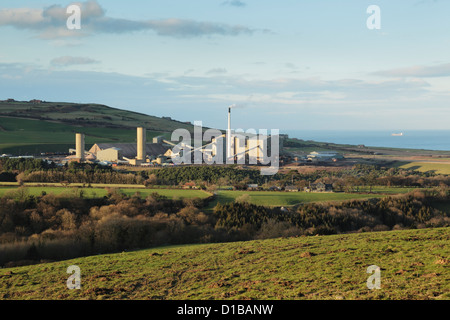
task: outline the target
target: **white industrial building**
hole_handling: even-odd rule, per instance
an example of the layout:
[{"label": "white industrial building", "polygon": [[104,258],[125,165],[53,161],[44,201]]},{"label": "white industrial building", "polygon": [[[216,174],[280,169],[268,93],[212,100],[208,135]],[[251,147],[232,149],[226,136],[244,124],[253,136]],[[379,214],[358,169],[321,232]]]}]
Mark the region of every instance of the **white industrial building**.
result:
[{"label": "white industrial building", "polygon": [[159,163],[166,155],[170,154],[170,147],[163,143],[161,136],[153,140],[158,143],[146,143],[146,130],[140,126],[137,130],[137,143],[100,143],[94,144],[87,152],[85,149],[85,135],[80,133],[76,133],[76,148],[68,150],[76,154],[67,158],[69,160],[82,162],[86,160],[117,163],[127,163],[133,165],[140,165],[151,161],[152,160],[160,159]]},{"label": "white industrial building", "polygon": [[102,161],[115,162],[121,159],[123,159],[122,149],[116,147],[112,147],[112,148],[105,149],[103,150],[99,150],[96,154],[96,158],[98,161]]},{"label": "white industrial building", "polygon": [[[271,156],[271,142],[272,136],[264,135],[258,135],[253,133],[235,132],[231,130],[231,108],[228,109],[228,128],[227,133],[212,139],[212,142],[203,147],[206,160],[211,163],[214,159],[217,163],[227,163],[228,158],[228,163],[247,164],[258,164],[266,162],[267,158]],[[279,145],[281,150],[282,144],[282,140]]]}]

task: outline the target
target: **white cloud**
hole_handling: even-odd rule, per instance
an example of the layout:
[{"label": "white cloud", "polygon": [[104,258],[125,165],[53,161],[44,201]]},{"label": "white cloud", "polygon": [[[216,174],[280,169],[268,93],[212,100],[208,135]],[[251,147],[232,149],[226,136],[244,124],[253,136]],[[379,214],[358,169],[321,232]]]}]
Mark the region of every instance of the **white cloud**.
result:
[{"label": "white cloud", "polygon": [[[301,118],[305,125],[318,128],[328,121],[338,126],[351,127],[368,120],[374,127],[395,116],[396,121],[407,126],[408,122],[423,120],[422,126],[434,126],[433,119],[447,116],[449,93],[434,92],[430,84],[422,79],[395,79],[379,81],[367,81],[355,79],[328,80],[317,78],[284,78],[264,80],[247,80],[237,76],[224,75],[184,76],[176,77],[165,74],[149,74],[145,78],[113,73],[86,71],[63,71],[59,69],[46,70],[34,65],[0,63],[0,88],[9,95],[0,99],[12,98],[26,100],[37,98],[49,101],[66,101],[91,103],[100,103],[154,115],[167,115],[191,121],[202,120],[209,126],[218,127],[224,125],[226,107],[233,103],[244,104],[249,107],[238,111],[241,115],[239,126],[295,127]],[[82,62],[76,56],[65,59],[61,59],[61,63]],[[409,116],[403,118],[397,118],[400,111]],[[84,62],[90,62],[88,57]],[[292,115],[287,117],[282,114]]]},{"label": "white cloud", "polygon": [[446,77],[450,76],[450,63],[441,64],[432,66],[414,66],[402,68],[393,69],[380,71],[372,73],[373,75],[391,77],[414,77],[418,78],[435,77]]},{"label": "white cloud", "polygon": [[222,74],[226,74],[227,72],[228,71],[224,68],[214,68],[209,70],[205,73],[208,74],[217,74],[215,75]]},{"label": "white cloud", "polygon": [[66,26],[66,21],[69,16],[66,12],[66,8],[59,5],[53,5],[44,9],[21,8],[5,9],[0,9],[0,26],[11,26],[20,29],[31,30],[37,32],[40,38],[47,39],[54,39],[68,37],[75,37],[86,36],[98,33],[127,33],[139,31],[152,31],[161,36],[184,38],[218,35],[225,36],[236,36],[242,34],[250,35],[257,31],[241,25],[231,25],[213,22],[203,22],[185,19],[179,19],[173,18],[154,20],[145,20],[141,21],[108,17],[102,7],[94,0],[76,3],[81,6],[82,18],[81,30],[68,30]]},{"label": "white cloud", "polygon": [[230,1],[225,1],[221,4],[224,5],[225,5],[237,7],[245,7],[246,5],[246,3],[242,1],[238,0],[228,0]]},{"label": "white cloud", "polygon": [[63,56],[62,57],[54,58],[50,63],[51,65],[56,66],[66,66],[77,65],[96,64],[100,62],[91,58],[83,57]]}]

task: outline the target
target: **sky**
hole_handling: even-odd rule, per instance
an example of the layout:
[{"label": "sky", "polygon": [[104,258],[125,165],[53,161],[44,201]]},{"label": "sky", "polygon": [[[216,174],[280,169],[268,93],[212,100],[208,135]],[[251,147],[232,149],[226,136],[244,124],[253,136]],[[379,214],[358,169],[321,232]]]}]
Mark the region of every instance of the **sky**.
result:
[{"label": "sky", "polygon": [[[168,116],[181,121],[202,121],[204,126],[224,129],[227,124],[227,107],[234,104],[238,107],[233,110],[233,128],[296,130],[377,130],[450,129],[450,0],[399,0],[393,1],[333,0],[158,0],[94,0],[75,2],[52,0],[2,0],[0,6],[0,99],[60,101],[86,103],[97,103],[157,116]],[[65,10],[74,3],[81,8],[81,29],[68,30],[67,21],[72,15]],[[379,29],[368,28],[367,22],[375,13],[366,9],[375,4],[380,10]]]}]

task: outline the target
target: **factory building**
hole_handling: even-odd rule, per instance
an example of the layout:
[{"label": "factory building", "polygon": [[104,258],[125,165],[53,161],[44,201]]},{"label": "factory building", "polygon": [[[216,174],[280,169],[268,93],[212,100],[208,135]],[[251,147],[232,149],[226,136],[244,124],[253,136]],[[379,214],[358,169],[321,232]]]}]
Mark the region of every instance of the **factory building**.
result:
[{"label": "factory building", "polygon": [[[138,158],[138,149],[137,144],[133,143],[97,143],[92,146],[89,152],[96,156],[97,160],[104,161],[116,161],[121,159],[119,158],[127,159],[131,159]],[[165,155],[171,148],[163,144],[151,143],[147,144],[141,147],[140,154],[141,155],[145,154],[147,156],[151,159],[155,159],[161,155]],[[114,148],[115,149],[120,149],[120,153],[117,154],[118,158],[114,160],[101,159],[102,156],[107,156],[115,154]],[[110,149],[113,149],[106,153],[102,153]]]},{"label": "factory building", "polygon": [[[200,147],[194,147],[186,145],[188,152],[186,159],[196,160],[199,150],[203,155],[204,162],[209,163],[266,164],[279,158],[279,154],[272,155],[271,147],[275,148],[279,146],[282,148],[283,135],[263,135],[254,133],[231,131],[231,106],[228,110],[228,126],[227,133],[214,138],[208,143]],[[153,138],[152,143],[146,143],[146,129],[138,126],[137,130],[136,143],[98,143],[93,145],[89,151],[85,151],[84,138],[84,134],[76,134],[76,156],[68,157],[76,161],[93,160],[116,163],[127,163],[133,165],[140,165],[152,163],[162,164],[167,162],[170,157],[174,162],[174,157],[180,157],[184,150],[173,153],[172,147],[178,146],[171,142],[164,140],[163,136]]]},{"label": "factory building", "polygon": [[135,165],[140,165],[147,162],[147,155],[149,160],[156,159],[166,154],[170,148],[162,144],[162,139],[158,138],[153,140],[158,143],[146,143],[146,130],[142,127],[137,127],[137,143],[102,143],[96,144],[88,151],[95,156],[98,161],[106,161],[113,162],[126,161],[130,164]]},{"label": "factory building", "polygon": [[266,159],[266,157],[271,155],[271,136],[251,135],[240,133],[232,133],[229,138],[225,135],[212,139],[211,143],[204,149],[209,151],[206,153],[206,158],[208,162],[216,161],[216,163],[226,163],[226,159],[230,159],[231,162],[239,164],[258,164],[263,163]]},{"label": "factory building", "polygon": [[137,143],[98,143],[93,145],[89,151],[85,151],[85,135],[81,133],[76,133],[75,144],[75,149],[69,149],[69,152],[74,153],[74,155],[67,157],[66,160],[81,162],[88,160],[89,161],[95,161],[121,163],[127,163],[133,165],[139,165],[153,161],[157,163],[161,163],[167,161],[167,156],[170,156],[171,152],[171,147],[164,143],[167,142],[161,137],[157,137],[152,141],[155,143],[146,143],[146,130],[142,127],[137,127]]},{"label": "factory building", "polygon": [[283,140],[288,136],[284,135],[278,135],[274,136],[268,135],[264,135],[253,133],[235,131],[231,129],[231,110],[234,106],[228,107],[228,127],[225,134],[218,137],[213,138],[210,143],[203,147],[204,158],[207,163],[226,163],[249,164],[259,164],[266,163],[272,155],[271,146],[272,148],[272,138],[278,138],[280,150],[283,146]]},{"label": "factory building", "polygon": [[111,147],[113,148],[110,148],[98,151],[96,155],[96,159],[100,161],[115,162],[116,162],[123,158],[122,150],[121,149],[116,147]]}]

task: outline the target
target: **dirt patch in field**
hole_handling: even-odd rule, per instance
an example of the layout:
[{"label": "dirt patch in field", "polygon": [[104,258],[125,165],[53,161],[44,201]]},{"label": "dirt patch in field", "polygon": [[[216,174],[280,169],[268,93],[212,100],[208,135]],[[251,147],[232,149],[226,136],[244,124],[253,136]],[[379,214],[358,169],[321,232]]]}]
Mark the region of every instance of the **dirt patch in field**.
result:
[{"label": "dirt patch in field", "polygon": [[238,254],[251,254],[255,253],[255,251],[246,249],[244,249],[240,251],[239,250]]},{"label": "dirt patch in field", "polygon": [[306,251],[308,252],[302,252],[304,253],[300,254],[300,257],[305,258],[310,258],[317,255],[318,254],[316,254],[312,252]]},{"label": "dirt patch in field", "polygon": [[450,262],[448,261],[450,260],[446,259],[442,258],[444,259],[439,259],[435,261],[435,264],[439,264],[446,265]]}]

